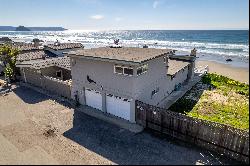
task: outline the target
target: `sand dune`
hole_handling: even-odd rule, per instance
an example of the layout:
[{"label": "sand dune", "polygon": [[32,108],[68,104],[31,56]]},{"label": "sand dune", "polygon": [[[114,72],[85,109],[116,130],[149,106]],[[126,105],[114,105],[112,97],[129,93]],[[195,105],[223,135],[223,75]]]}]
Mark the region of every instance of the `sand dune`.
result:
[{"label": "sand dune", "polygon": [[243,82],[249,84],[249,68],[243,68],[231,66],[232,65],[223,64],[211,61],[198,61],[197,59],[196,63],[196,67],[200,66],[204,66],[208,65],[209,67],[209,72],[211,73],[215,73],[223,75],[238,81]]}]

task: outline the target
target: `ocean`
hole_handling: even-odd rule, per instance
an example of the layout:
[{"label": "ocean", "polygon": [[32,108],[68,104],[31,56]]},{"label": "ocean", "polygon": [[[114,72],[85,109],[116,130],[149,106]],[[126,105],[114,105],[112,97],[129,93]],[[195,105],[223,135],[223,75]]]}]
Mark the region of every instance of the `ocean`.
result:
[{"label": "ocean", "polygon": [[[221,63],[228,63],[235,66],[244,67],[248,67],[249,61],[249,30],[125,30],[103,31],[66,30],[68,31],[59,31],[55,32],[49,31],[32,31],[26,32],[4,31],[0,31],[0,37],[9,37],[15,41],[31,42],[33,38],[38,38],[47,43],[52,43],[58,40],[61,42],[80,42],[87,48],[99,47],[104,46],[108,46],[112,44],[114,39],[120,39],[120,44],[124,46],[141,47],[146,44],[150,47],[163,49],[166,48],[174,49],[178,50],[178,54],[189,54],[191,50],[196,47],[198,59],[214,61]],[[228,58],[232,59],[232,62],[225,62]]]}]

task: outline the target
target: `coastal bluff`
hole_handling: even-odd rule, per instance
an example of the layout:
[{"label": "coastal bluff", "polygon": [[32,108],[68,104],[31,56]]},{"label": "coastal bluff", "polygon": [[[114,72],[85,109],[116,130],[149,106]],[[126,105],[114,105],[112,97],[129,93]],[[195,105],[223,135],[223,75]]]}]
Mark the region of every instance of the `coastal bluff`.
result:
[{"label": "coastal bluff", "polygon": [[62,27],[26,27],[21,25],[17,27],[11,26],[0,26],[0,31],[63,31],[68,30]]},{"label": "coastal bluff", "polygon": [[31,31],[31,30],[23,26],[19,26],[14,30],[17,31]]}]

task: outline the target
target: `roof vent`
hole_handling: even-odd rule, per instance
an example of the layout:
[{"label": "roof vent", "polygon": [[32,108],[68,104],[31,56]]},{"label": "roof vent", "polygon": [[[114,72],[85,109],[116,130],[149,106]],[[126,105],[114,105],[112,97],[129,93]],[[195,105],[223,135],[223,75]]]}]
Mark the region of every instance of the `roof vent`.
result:
[{"label": "roof vent", "polygon": [[119,43],[119,39],[115,39],[114,42],[114,44],[109,47],[111,48],[122,48],[122,47]]},{"label": "roof vent", "polygon": [[59,46],[60,44],[61,43],[57,40],[54,44],[54,46]]},{"label": "roof vent", "polygon": [[119,43],[119,39],[115,39],[114,42],[115,45],[118,45]]}]

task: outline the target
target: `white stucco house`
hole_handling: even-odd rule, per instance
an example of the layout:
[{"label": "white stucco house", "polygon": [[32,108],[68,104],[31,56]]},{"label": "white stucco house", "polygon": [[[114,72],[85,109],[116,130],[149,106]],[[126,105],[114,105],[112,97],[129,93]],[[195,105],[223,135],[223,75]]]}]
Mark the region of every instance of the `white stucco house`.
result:
[{"label": "white stucco house", "polygon": [[119,48],[102,47],[98,48],[85,49],[67,52],[70,59],[72,81],[71,98],[78,101],[80,104],[87,105],[103,112],[108,113],[133,123],[135,123],[135,101],[138,100],[155,106],[159,106],[167,99],[169,95],[183,84],[192,78],[194,73],[194,57],[174,57],[173,50],[167,49],[143,48],[125,47]]}]

